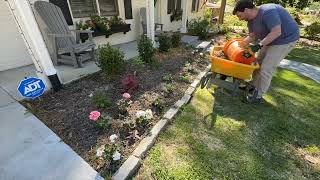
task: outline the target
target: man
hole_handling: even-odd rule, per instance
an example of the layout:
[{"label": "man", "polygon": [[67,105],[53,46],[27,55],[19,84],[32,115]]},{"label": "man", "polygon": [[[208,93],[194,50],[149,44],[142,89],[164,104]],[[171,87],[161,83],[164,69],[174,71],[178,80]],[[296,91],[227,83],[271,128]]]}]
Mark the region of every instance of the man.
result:
[{"label": "man", "polygon": [[[244,39],[253,52],[258,52],[257,60],[261,68],[254,72],[251,84],[255,87],[250,90],[246,100],[251,103],[259,103],[263,102],[263,94],[267,92],[274,72],[282,59],[284,59],[287,55],[294,47],[299,38],[299,28],[296,22],[282,6],[275,4],[265,4],[257,7],[249,0],[238,0],[232,14],[236,15],[240,19],[248,22],[249,36]],[[255,42],[257,44],[249,45],[249,43]]]}]

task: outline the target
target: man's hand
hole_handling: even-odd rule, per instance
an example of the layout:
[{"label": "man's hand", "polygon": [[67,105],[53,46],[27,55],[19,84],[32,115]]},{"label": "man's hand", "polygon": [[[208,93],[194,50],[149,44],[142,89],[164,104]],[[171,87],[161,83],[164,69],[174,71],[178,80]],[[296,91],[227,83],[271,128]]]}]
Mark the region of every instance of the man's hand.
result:
[{"label": "man's hand", "polygon": [[247,47],[251,49],[253,51],[251,52],[255,52],[254,53],[259,51],[262,47],[262,45],[261,44],[258,44],[254,45],[248,45]]}]

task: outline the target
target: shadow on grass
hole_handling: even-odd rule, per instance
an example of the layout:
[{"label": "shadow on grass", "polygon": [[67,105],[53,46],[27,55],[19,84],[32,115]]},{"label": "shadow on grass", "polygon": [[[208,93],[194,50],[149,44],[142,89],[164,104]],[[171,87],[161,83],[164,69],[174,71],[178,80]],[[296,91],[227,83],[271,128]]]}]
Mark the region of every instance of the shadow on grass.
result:
[{"label": "shadow on grass", "polygon": [[318,66],[320,66],[320,48],[314,47],[304,47],[298,46],[290,52],[288,56],[285,58],[287,59],[295,61],[297,61],[313,65]]},{"label": "shadow on grass", "polygon": [[[150,154],[152,160],[155,156],[152,152],[157,151],[159,156],[155,164],[151,163],[150,167],[156,164],[155,174],[160,171],[162,176],[156,175],[157,179],[259,179],[320,179],[320,172],[300,156],[297,152],[297,148],[313,144],[319,147],[320,143],[320,121],[319,108],[320,102],[318,98],[320,91],[319,85],[287,71],[280,71],[274,79],[273,83],[274,87],[267,95],[267,102],[262,105],[253,105],[242,103],[240,97],[230,97],[225,95],[218,90],[214,92],[214,99],[207,90],[198,90],[190,105],[186,106],[174,123],[161,138],[160,142]],[[183,166],[176,166],[172,159],[167,157],[166,151],[172,151],[162,144],[174,144],[176,148],[175,156]],[[205,116],[211,112],[213,101],[215,105],[213,114],[204,121]],[[183,138],[183,143],[177,140],[178,138]],[[306,105],[310,99],[315,101]],[[292,93],[296,93],[295,98],[291,97]],[[280,87],[287,91],[279,91]],[[212,127],[208,126],[212,120]]]}]

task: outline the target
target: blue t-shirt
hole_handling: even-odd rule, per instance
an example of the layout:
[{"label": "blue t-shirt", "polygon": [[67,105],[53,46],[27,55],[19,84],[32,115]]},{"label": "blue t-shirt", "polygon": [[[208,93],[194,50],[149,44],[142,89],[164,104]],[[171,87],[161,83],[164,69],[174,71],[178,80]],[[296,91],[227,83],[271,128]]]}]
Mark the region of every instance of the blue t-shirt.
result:
[{"label": "blue t-shirt", "polygon": [[255,19],[248,21],[248,26],[250,34],[252,32],[253,32],[257,38],[261,40],[265,38],[270,32],[272,28],[276,26],[281,24],[281,36],[280,36],[268,45],[278,45],[287,44],[294,41],[298,40],[300,35],[299,31],[299,27],[295,20],[291,17],[291,16],[282,6],[275,4],[264,4],[259,7],[258,13]]}]

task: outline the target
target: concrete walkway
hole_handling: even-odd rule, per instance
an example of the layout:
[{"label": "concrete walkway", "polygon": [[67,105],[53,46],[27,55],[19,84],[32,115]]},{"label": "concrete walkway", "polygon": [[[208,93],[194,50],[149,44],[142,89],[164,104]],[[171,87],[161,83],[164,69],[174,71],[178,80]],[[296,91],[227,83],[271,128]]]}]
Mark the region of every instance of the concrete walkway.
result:
[{"label": "concrete walkway", "polygon": [[298,62],[285,59],[281,61],[280,66],[282,68],[288,69],[301,74],[312,79],[318,83],[320,83],[320,67],[315,66],[303,63]]},{"label": "concrete walkway", "polygon": [[82,180],[98,180],[103,179],[92,167],[78,155],[53,132],[31,113],[29,112],[13,98],[2,88],[0,86],[0,172],[0,179],[3,180]]}]

